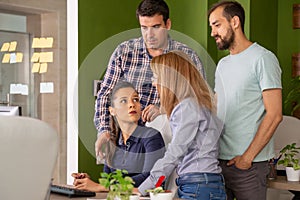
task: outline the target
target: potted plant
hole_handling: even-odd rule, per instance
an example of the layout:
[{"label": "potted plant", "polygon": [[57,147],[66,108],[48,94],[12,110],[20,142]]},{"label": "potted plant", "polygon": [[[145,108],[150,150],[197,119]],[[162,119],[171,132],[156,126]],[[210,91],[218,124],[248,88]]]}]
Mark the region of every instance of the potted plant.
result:
[{"label": "potted plant", "polygon": [[292,88],[288,94],[284,102],[284,106],[285,110],[290,110],[291,112],[290,114],[293,116],[298,117],[296,118],[300,119],[300,76],[297,76],[291,80]]},{"label": "potted plant", "polygon": [[167,190],[165,190],[161,187],[156,187],[156,188],[148,190],[146,190],[147,193],[148,191],[150,195],[150,199],[153,200],[171,200],[173,199],[173,195],[171,191]]},{"label": "potted plant", "polygon": [[139,199],[139,195],[132,195],[133,187],[134,189],[134,182],[132,178],[128,176],[125,175],[129,173],[125,170],[121,170],[117,169],[117,170],[109,174],[104,172],[100,174],[102,178],[99,178],[99,183],[109,190],[107,197],[107,200],[134,200]]},{"label": "potted plant", "polygon": [[283,157],[278,162],[278,164],[281,164],[285,166],[286,168],[287,180],[290,181],[299,181],[300,175],[300,171],[299,158],[297,158],[297,155],[299,152],[300,147],[298,147],[297,148],[296,143],[292,143],[285,146],[280,152]]}]

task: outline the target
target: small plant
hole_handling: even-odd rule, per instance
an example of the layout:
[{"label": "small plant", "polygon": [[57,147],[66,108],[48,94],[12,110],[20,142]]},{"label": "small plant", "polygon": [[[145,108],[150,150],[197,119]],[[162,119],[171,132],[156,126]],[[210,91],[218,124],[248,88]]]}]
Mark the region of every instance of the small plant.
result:
[{"label": "small plant", "polygon": [[107,200],[114,200],[119,198],[121,200],[129,200],[129,197],[132,193],[134,186],[134,182],[132,178],[128,176],[125,175],[129,172],[125,170],[117,170],[109,174],[104,172],[100,174],[102,178],[99,178],[99,183],[109,190],[107,197]]},{"label": "small plant", "polygon": [[281,164],[285,166],[286,167],[293,167],[294,170],[298,170],[300,169],[299,160],[296,156],[299,152],[300,147],[296,147],[296,143],[292,143],[285,146],[280,152],[283,156],[284,157],[280,160],[279,160],[278,164]]},{"label": "small plant", "polygon": [[166,192],[162,187],[157,187],[153,189],[146,190],[146,192],[153,192],[151,193],[156,194]]}]

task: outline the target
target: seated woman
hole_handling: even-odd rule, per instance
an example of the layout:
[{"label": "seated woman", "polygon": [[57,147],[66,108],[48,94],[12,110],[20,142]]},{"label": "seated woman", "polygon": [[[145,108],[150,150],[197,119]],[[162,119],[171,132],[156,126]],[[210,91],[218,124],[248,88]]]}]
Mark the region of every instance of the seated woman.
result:
[{"label": "seated woman", "polygon": [[[110,142],[108,143],[106,151],[106,162],[104,166],[104,170],[107,174],[117,169],[124,169],[128,171],[128,175],[135,181],[135,187],[137,187],[148,177],[155,162],[159,159],[163,157],[165,150],[165,146],[161,133],[152,128],[139,125],[138,124],[141,114],[141,105],[139,101],[139,97],[137,92],[132,84],[128,82],[121,81],[116,84],[110,96],[110,100],[111,104],[109,108],[110,114],[112,118]],[[74,184],[76,188],[96,192],[105,191],[106,189],[101,185],[92,181],[87,173],[73,173],[72,175],[75,179],[73,184]]]},{"label": "seated woman", "polygon": [[168,177],[176,166],[178,177],[176,180],[178,196],[182,199],[207,200],[212,199],[226,199],[224,180],[221,171],[218,160],[219,146],[219,140],[220,136],[223,132],[223,124],[216,116],[216,111],[212,93],[208,85],[187,56],[181,52],[170,52],[153,58],[150,65],[153,72],[153,77],[152,84],[156,86],[160,97],[161,111],[165,112],[169,120],[172,133],[172,139],[163,158],[156,162],[153,167],[148,178],[141,184],[135,192],[139,192],[143,195],[147,194],[145,190],[154,188],[158,180],[162,176]]}]

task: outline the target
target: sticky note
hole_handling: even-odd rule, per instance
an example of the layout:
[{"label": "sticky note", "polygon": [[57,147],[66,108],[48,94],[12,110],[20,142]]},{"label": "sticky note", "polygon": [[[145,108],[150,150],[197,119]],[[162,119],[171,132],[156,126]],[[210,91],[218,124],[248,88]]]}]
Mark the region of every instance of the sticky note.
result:
[{"label": "sticky note", "polygon": [[21,63],[23,58],[23,53],[16,53],[16,61],[17,63]]},{"label": "sticky note", "polygon": [[33,38],[32,47],[33,48],[38,48],[39,42],[39,38]]},{"label": "sticky note", "polygon": [[5,53],[3,56],[2,61],[2,63],[9,63],[10,61],[10,54],[9,53]]},{"label": "sticky note", "polygon": [[53,82],[41,82],[40,85],[40,93],[54,93],[54,86]]},{"label": "sticky note", "polygon": [[17,89],[17,84],[10,84],[10,94],[19,94],[18,87]]},{"label": "sticky note", "polygon": [[28,95],[28,86],[24,84],[22,84],[19,86],[20,90],[20,94],[23,95]]},{"label": "sticky note", "polygon": [[16,63],[16,53],[11,53],[10,56],[10,62],[11,64]]},{"label": "sticky note", "polygon": [[47,42],[45,46],[45,48],[52,48],[53,46],[53,41],[54,41],[53,37],[48,37],[46,38]]},{"label": "sticky note", "polygon": [[40,57],[40,53],[38,52],[34,52],[31,59],[31,62],[38,62]]},{"label": "sticky note", "polygon": [[1,52],[8,51],[9,49],[10,43],[3,43],[2,47],[1,48]]},{"label": "sticky note", "polygon": [[40,63],[34,63],[32,67],[32,68],[31,72],[34,73],[35,73],[39,72],[40,68]]},{"label": "sticky note", "polygon": [[53,62],[53,52],[41,52],[40,55],[40,62],[42,63],[49,62]]},{"label": "sticky note", "polygon": [[47,71],[47,63],[42,63],[41,62],[40,67],[39,73],[46,73]]},{"label": "sticky note", "polygon": [[11,52],[12,51],[16,51],[17,43],[16,41],[12,41],[14,42],[10,42],[9,52],[10,51]]}]

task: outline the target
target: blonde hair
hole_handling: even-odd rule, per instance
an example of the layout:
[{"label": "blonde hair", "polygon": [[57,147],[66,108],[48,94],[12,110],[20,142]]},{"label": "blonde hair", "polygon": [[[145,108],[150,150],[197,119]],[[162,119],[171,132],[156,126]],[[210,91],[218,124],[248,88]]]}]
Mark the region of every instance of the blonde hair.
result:
[{"label": "blonde hair", "polygon": [[215,112],[215,107],[211,90],[206,82],[191,60],[187,55],[180,51],[173,51],[153,58],[150,65],[152,70],[157,76],[157,85],[160,97],[161,109],[170,117],[172,111],[177,104],[183,100],[187,98],[194,98],[198,105],[208,109],[212,112]]}]

